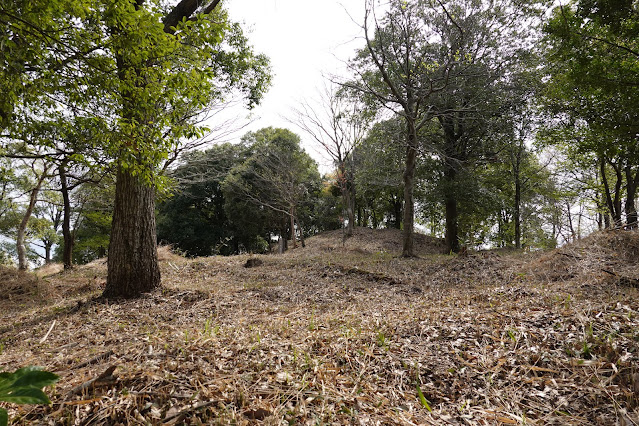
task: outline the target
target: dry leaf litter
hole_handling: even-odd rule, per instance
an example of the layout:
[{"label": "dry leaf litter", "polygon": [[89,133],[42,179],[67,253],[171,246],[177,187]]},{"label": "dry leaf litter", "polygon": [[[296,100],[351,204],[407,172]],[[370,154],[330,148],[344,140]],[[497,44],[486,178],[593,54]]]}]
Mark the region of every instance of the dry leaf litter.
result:
[{"label": "dry leaf litter", "polygon": [[[31,275],[0,269],[0,372],[37,364],[60,375],[59,383],[47,390],[52,406],[20,406],[4,404],[16,424],[74,425],[231,424],[500,425],[504,424],[551,425],[639,425],[639,298],[639,232],[617,231],[597,233],[574,244],[545,253],[481,252],[458,256],[444,256],[440,240],[417,236],[419,258],[401,259],[399,231],[357,229],[355,236],[344,242],[340,230],[307,239],[307,246],[278,255],[186,259],[160,248],[163,289],[138,299],[115,302],[99,299],[107,273],[104,259],[64,272],[52,265]],[[247,259],[261,259],[248,269]]]}]

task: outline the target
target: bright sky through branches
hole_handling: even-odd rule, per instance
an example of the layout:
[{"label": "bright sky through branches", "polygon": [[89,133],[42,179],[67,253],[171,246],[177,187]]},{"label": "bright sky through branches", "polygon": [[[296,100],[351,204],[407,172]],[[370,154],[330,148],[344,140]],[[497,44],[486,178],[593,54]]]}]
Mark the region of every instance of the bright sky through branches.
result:
[{"label": "bright sky through branches", "polygon": [[318,156],[316,147],[310,143],[310,139],[284,117],[291,114],[291,109],[298,107],[301,100],[317,98],[319,90],[324,83],[324,75],[346,75],[346,61],[353,56],[356,48],[363,46],[362,40],[357,38],[362,32],[358,24],[363,20],[364,0],[326,0],[321,2],[304,0],[264,0],[260,1],[230,0],[226,4],[232,20],[240,22],[256,52],[263,53],[270,58],[274,75],[273,84],[262,103],[253,113],[257,119],[245,131],[257,129],[268,126],[288,128],[302,136],[304,149],[324,166],[328,166]]}]

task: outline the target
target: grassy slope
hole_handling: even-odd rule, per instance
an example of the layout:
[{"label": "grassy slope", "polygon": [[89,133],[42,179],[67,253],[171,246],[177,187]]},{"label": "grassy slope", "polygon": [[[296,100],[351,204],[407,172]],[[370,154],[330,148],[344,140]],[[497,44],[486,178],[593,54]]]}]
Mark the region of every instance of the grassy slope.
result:
[{"label": "grassy slope", "polygon": [[[248,256],[188,259],[162,252],[163,290],[136,300],[114,303],[97,300],[105,275],[104,261],[37,279],[0,270],[0,324],[0,370],[11,370],[26,365],[42,365],[62,376],[51,395],[52,407],[10,406],[18,423],[85,424],[206,423],[309,424],[634,424],[639,423],[639,303],[636,286],[639,278],[639,233],[606,231],[571,246],[542,254],[480,253],[462,257],[440,255],[437,241],[421,236],[418,260],[394,257],[399,250],[398,232],[358,229],[355,237],[342,244],[341,232],[329,233],[309,239],[306,246],[280,256],[260,256],[264,264],[255,268],[242,267]],[[426,401],[419,399],[418,385]],[[98,377],[90,386],[80,387]]]}]

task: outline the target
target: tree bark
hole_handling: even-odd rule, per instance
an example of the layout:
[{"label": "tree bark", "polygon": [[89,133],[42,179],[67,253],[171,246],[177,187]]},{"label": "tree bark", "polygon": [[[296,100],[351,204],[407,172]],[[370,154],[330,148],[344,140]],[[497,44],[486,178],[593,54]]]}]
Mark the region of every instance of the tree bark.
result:
[{"label": "tree bark", "polygon": [[521,204],[521,182],[519,170],[519,167],[516,167],[514,171],[515,185],[514,213],[515,240],[515,245],[516,249],[521,249],[521,210],[520,212]]},{"label": "tree bark", "polygon": [[155,216],[155,189],[141,181],[127,170],[120,167],[117,174],[115,201],[110,242],[109,246],[107,283],[103,296],[107,298],[127,298],[136,297],[143,293],[152,291],[160,286],[160,270],[158,265]]},{"label": "tree bark", "polygon": [[445,206],[445,221],[446,223],[445,238],[446,249],[448,253],[458,253],[460,249],[458,231],[458,204],[456,195],[454,189],[452,187],[455,181],[456,171],[452,165],[448,165],[448,169],[445,173],[448,188],[446,189]]},{"label": "tree bark", "polygon": [[290,239],[291,237],[292,245],[293,249],[297,248],[297,242],[295,226],[295,208],[294,206],[290,208]]},{"label": "tree bark", "polygon": [[25,243],[26,229],[36,203],[38,194],[47,174],[47,166],[45,166],[41,176],[37,179],[36,186],[31,191],[29,199],[29,203],[17,230],[16,242],[16,246],[18,257],[18,270],[28,270],[27,251]]},{"label": "tree bark", "polygon": [[613,220],[614,226],[619,226],[621,223],[621,202],[619,196],[619,192],[622,182],[622,176],[618,167],[610,161],[609,162],[613,167],[615,171],[617,179],[615,183],[615,187],[614,200],[608,180],[606,170],[605,160],[601,158],[600,165],[600,171],[605,193],[606,203]]},{"label": "tree bark", "polygon": [[456,147],[460,134],[458,135],[455,130],[455,123],[453,117],[448,115],[438,117],[444,133],[444,168],[445,190],[444,202],[445,206],[445,221],[446,225],[445,236],[446,249],[448,253],[458,253],[460,249],[458,230],[458,206],[456,190],[457,169],[459,158]]},{"label": "tree bark", "polygon": [[353,235],[354,223],[354,213],[351,190],[350,191],[345,161],[340,161],[338,167],[338,176],[343,205],[346,212],[346,216],[348,223],[345,232],[345,237],[350,237]]},{"label": "tree bark", "polygon": [[627,229],[634,229],[638,227],[638,216],[635,204],[637,189],[639,185],[639,169],[634,175],[631,165],[626,165],[625,169],[626,181],[626,195],[625,208]]},{"label": "tree bark", "polygon": [[413,234],[414,226],[414,178],[416,165],[417,149],[418,145],[415,124],[412,120],[407,119],[407,145],[405,166],[405,170],[403,175],[404,189],[403,236],[403,244],[402,257],[414,257],[414,238]]},{"label": "tree bark", "polygon": [[394,216],[394,221],[393,226],[397,229],[401,229],[402,221],[401,223],[402,211],[402,206],[401,199],[397,199],[399,198],[394,196],[391,202],[393,206]]},{"label": "tree bark", "polygon": [[61,183],[61,192],[63,199],[63,218],[62,229],[64,246],[63,249],[63,264],[65,270],[71,269],[73,265],[72,260],[72,256],[74,243],[74,239],[71,230],[70,223],[71,209],[69,191],[66,173],[66,161],[63,161],[58,168],[58,172]]}]

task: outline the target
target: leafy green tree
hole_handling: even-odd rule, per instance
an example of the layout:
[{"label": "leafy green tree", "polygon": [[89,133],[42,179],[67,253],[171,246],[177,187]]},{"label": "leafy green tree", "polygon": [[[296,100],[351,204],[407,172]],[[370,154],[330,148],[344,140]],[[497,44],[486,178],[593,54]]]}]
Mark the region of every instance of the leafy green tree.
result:
[{"label": "leafy green tree", "polygon": [[[100,141],[104,149],[102,163],[114,163],[117,180],[109,254],[107,286],[104,295],[108,297],[131,297],[160,286],[160,276],[157,262],[154,208],[156,190],[162,186],[163,163],[185,139],[192,139],[205,133],[200,114],[212,105],[223,101],[232,93],[241,93],[251,106],[258,101],[269,82],[267,59],[251,51],[238,25],[231,23],[217,0],[202,3],[191,0],[183,0],[171,7],[159,0],[137,1],[123,0],[92,2],[28,2],[24,0],[13,0],[2,5],[0,17],[9,23],[10,31],[2,35],[2,49],[10,49],[12,60],[5,60],[0,71],[8,94],[2,105],[3,128],[7,122],[13,135],[30,133],[36,118],[55,111],[64,118],[71,114],[104,120],[109,130],[107,139]],[[19,117],[27,117],[23,124],[17,122]],[[16,110],[30,112],[18,116]]]},{"label": "leafy green tree", "polygon": [[97,182],[88,182],[76,188],[70,195],[70,204],[72,208],[69,226],[70,239],[73,243],[71,251],[66,248],[66,239],[63,239],[57,247],[54,257],[57,261],[62,261],[66,263],[66,259],[70,252],[72,263],[77,264],[84,264],[107,256],[111,231],[115,185],[112,177],[107,176]]},{"label": "leafy green tree", "polygon": [[288,130],[269,127],[246,134],[243,139],[250,147],[252,154],[240,165],[231,170],[223,184],[223,189],[227,202],[228,216],[232,218],[238,228],[243,227],[246,222],[238,223],[240,209],[254,217],[253,221],[259,223],[260,219],[273,223],[271,229],[279,227],[279,233],[284,242],[287,238],[286,228],[295,248],[298,231],[303,242],[305,218],[309,216],[313,199],[320,189],[320,178],[316,163],[300,146],[300,137]]},{"label": "leafy green tree", "polygon": [[593,152],[598,158],[597,166],[604,185],[604,195],[608,209],[616,225],[622,225],[621,200],[616,198],[617,191],[612,189],[606,170],[612,169],[616,183],[625,187],[625,199],[624,206],[627,227],[637,227],[636,196],[639,185],[639,153],[637,149],[639,138],[639,85],[636,81],[636,76],[639,71],[639,12],[631,1],[582,0],[554,8],[552,18],[546,27],[548,48],[547,61],[547,70],[551,78],[547,88],[545,102],[548,110],[563,119],[559,123],[573,127],[584,136],[573,141],[579,145],[582,153]]},{"label": "leafy green tree", "polygon": [[203,152],[194,151],[184,156],[182,163],[169,175],[175,183],[172,196],[161,202],[158,207],[158,241],[170,244],[190,256],[209,256],[215,254],[228,255],[239,252],[239,245],[251,247],[251,242],[240,239],[225,211],[225,200],[222,188],[222,183],[232,169],[245,161],[248,154],[247,148],[244,144],[232,145],[228,143],[216,146]]},{"label": "leafy green tree", "polygon": [[[455,44],[463,37],[463,31],[455,25],[454,21],[447,11],[445,2],[392,0],[388,6],[388,10],[377,20],[373,1],[367,1],[363,26],[367,48],[361,49],[351,64],[357,79],[346,84],[351,90],[361,93],[371,102],[388,109],[403,119],[405,128],[403,145],[406,151],[403,175],[403,256],[413,256],[414,203],[415,171],[419,147],[418,132],[434,118],[429,100],[431,96],[445,88],[448,83],[452,64],[461,59],[456,56]],[[443,40],[450,40],[452,49],[448,51],[442,44]]]},{"label": "leafy green tree", "polygon": [[404,129],[401,121],[394,119],[376,123],[367,134],[363,141],[355,150],[353,154],[355,166],[355,180],[358,190],[359,222],[365,226],[369,224],[374,228],[376,228],[385,222],[386,226],[401,229],[403,213],[403,183],[402,174],[405,162],[403,145]]},{"label": "leafy green tree", "polygon": [[[499,112],[498,87],[503,81],[524,45],[521,30],[535,21],[529,14],[536,9],[509,0],[487,3],[462,0],[426,1],[392,1],[381,19],[375,19],[370,3],[367,9],[364,26],[367,48],[360,51],[351,65],[358,77],[355,82],[345,84],[350,88],[365,94],[379,105],[390,110],[404,121],[405,168],[403,173],[404,207],[404,256],[412,256],[412,240],[414,208],[415,171],[420,148],[441,160],[444,180],[440,187],[444,192],[444,206],[446,213],[446,242],[451,251],[459,251],[458,220],[458,192],[463,168],[485,156],[491,150],[486,147],[493,139],[486,136]],[[438,120],[442,133],[432,133],[433,140],[420,141],[419,133],[431,127],[433,119]],[[369,35],[368,19],[373,19],[374,34]]]}]

